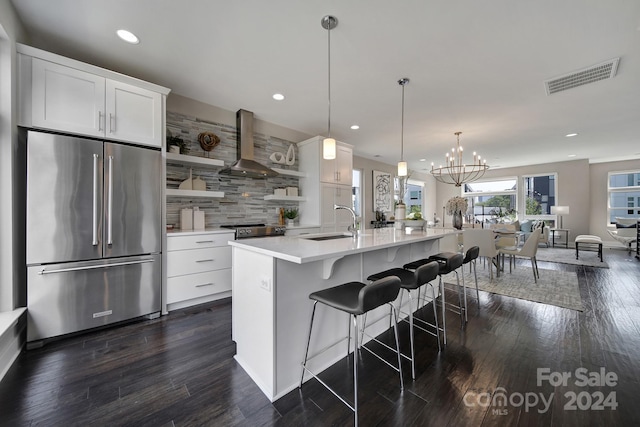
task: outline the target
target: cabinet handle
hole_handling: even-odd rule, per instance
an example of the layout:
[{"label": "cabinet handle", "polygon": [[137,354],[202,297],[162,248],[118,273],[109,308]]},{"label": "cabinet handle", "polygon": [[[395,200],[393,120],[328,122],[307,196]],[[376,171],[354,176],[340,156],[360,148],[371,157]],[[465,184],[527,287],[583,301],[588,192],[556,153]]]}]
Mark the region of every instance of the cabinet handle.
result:
[{"label": "cabinet handle", "polygon": [[337,173],[337,181],[340,182],[341,182],[341,175],[339,170]]},{"label": "cabinet handle", "polygon": [[196,263],[211,262],[215,261],[213,260],[215,259],[206,259],[204,260],[196,260]]},{"label": "cabinet handle", "polygon": [[196,241],[195,243],[199,244],[210,243],[214,243],[214,241],[212,240],[207,240],[203,241]]},{"label": "cabinet handle", "polygon": [[93,153],[93,195],[92,206],[93,210],[92,225],[92,245],[97,247],[98,243],[98,236],[97,238],[98,230],[98,179],[98,154]]},{"label": "cabinet handle", "polygon": [[107,244],[112,246],[113,242],[112,230],[113,220],[113,164],[114,156],[108,156],[108,212],[107,235]]},{"label": "cabinet handle", "polygon": [[195,285],[196,288],[210,286],[214,285],[214,283],[210,282],[208,283],[207,283]]},{"label": "cabinet handle", "polygon": [[104,130],[103,127],[103,123],[104,115],[102,111],[98,111],[99,116],[98,121],[98,131],[100,132]]},{"label": "cabinet handle", "polygon": [[114,133],[116,130],[116,123],[115,116],[111,113],[109,113],[110,125],[110,133]]}]

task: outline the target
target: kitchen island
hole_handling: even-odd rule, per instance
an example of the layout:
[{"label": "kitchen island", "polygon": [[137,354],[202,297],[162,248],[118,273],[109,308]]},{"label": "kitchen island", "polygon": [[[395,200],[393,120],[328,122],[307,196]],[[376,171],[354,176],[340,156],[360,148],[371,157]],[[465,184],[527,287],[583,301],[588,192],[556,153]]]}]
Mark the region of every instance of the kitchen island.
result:
[{"label": "kitchen island", "polygon": [[[456,231],[447,229],[403,230],[387,228],[369,230],[355,238],[349,235],[333,238],[341,233],[239,240],[228,242],[232,247],[232,339],[238,344],[235,358],[271,401],[275,401],[299,385],[312,305],[308,297],[309,293],[351,281],[365,281],[370,274],[426,257],[439,251],[441,239],[446,236],[455,237]],[[347,349],[348,315],[319,305],[316,311],[316,321],[309,354],[314,355],[322,349],[334,345],[329,350],[309,363],[316,372],[322,371],[346,355]],[[381,307],[369,315],[368,323],[389,315],[388,307]],[[380,321],[370,331],[373,336],[390,327],[388,321]]]}]

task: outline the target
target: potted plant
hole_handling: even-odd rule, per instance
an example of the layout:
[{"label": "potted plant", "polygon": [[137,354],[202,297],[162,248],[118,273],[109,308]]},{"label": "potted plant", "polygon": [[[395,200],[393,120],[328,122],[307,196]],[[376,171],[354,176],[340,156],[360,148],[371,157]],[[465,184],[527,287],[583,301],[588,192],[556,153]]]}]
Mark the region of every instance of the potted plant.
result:
[{"label": "potted plant", "polygon": [[284,216],[287,220],[287,225],[289,226],[293,226],[295,218],[297,218],[299,212],[297,208],[292,208],[288,209],[285,209],[284,214]]},{"label": "potted plant", "polygon": [[178,136],[173,136],[168,132],[167,141],[167,147],[169,152],[177,154],[187,154],[186,144],[183,139]]}]

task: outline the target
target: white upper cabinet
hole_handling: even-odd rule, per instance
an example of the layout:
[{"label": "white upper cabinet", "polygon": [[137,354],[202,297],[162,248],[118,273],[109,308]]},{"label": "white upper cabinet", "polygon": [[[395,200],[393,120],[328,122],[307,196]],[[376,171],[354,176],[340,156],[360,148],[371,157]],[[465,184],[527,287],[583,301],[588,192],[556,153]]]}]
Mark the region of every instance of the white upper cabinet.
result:
[{"label": "white upper cabinet", "polygon": [[352,148],[337,141],[336,148],[336,158],[331,160],[321,159],[321,182],[334,183],[346,185],[352,185]]},{"label": "white upper cabinet", "polygon": [[20,110],[19,125],[24,126],[45,129],[159,147],[163,147],[164,113],[164,97],[169,93],[168,89],[145,82],[136,79],[23,45],[17,45],[20,56]]},{"label": "white upper cabinet", "polygon": [[107,138],[123,141],[134,141],[145,145],[162,146],[162,129],[161,125],[162,117],[162,106],[160,94],[127,84],[111,80],[106,80],[106,123],[105,130]]},{"label": "white upper cabinet", "polygon": [[352,146],[341,142],[337,142],[337,154],[335,160],[326,160],[322,158],[322,137],[317,136],[298,143],[300,162],[300,170],[306,174],[299,181],[300,188],[305,200],[299,204],[301,224],[320,224],[321,232],[336,231],[346,231],[348,226],[352,223],[352,218],[349,212],[345,210],[334,210],[334,204],[351,206],[352,184]]},{"label": "white upper cabinet", "polygon": [[105,78],[88,73],[34,58],[32,64],[32,123],[34,127],[63,131],[98,137],[104,136],[105,92]]}]

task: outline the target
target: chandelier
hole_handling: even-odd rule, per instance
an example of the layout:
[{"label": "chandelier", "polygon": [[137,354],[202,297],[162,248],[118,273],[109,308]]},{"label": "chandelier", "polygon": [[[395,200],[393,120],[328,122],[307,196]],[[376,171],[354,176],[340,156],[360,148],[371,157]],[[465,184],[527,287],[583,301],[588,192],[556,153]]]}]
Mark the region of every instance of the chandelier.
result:
[{"label": "chandelier", "polygon": [[452,148],[450,153],[446,153],[445,165],[440,165],[435,169],[433,161],[431,164],[431,173],[437,181],[447,184],[453,184],[458,187],[466,183],[472,182],[482,177],[489,168],[485,160],[480,159],[482,157],[473,152],[473,164],[467,164],[463,163],[463,149],[460,145],[459,139],[462,132],[454,132],[457,137],[457,147]]}]

